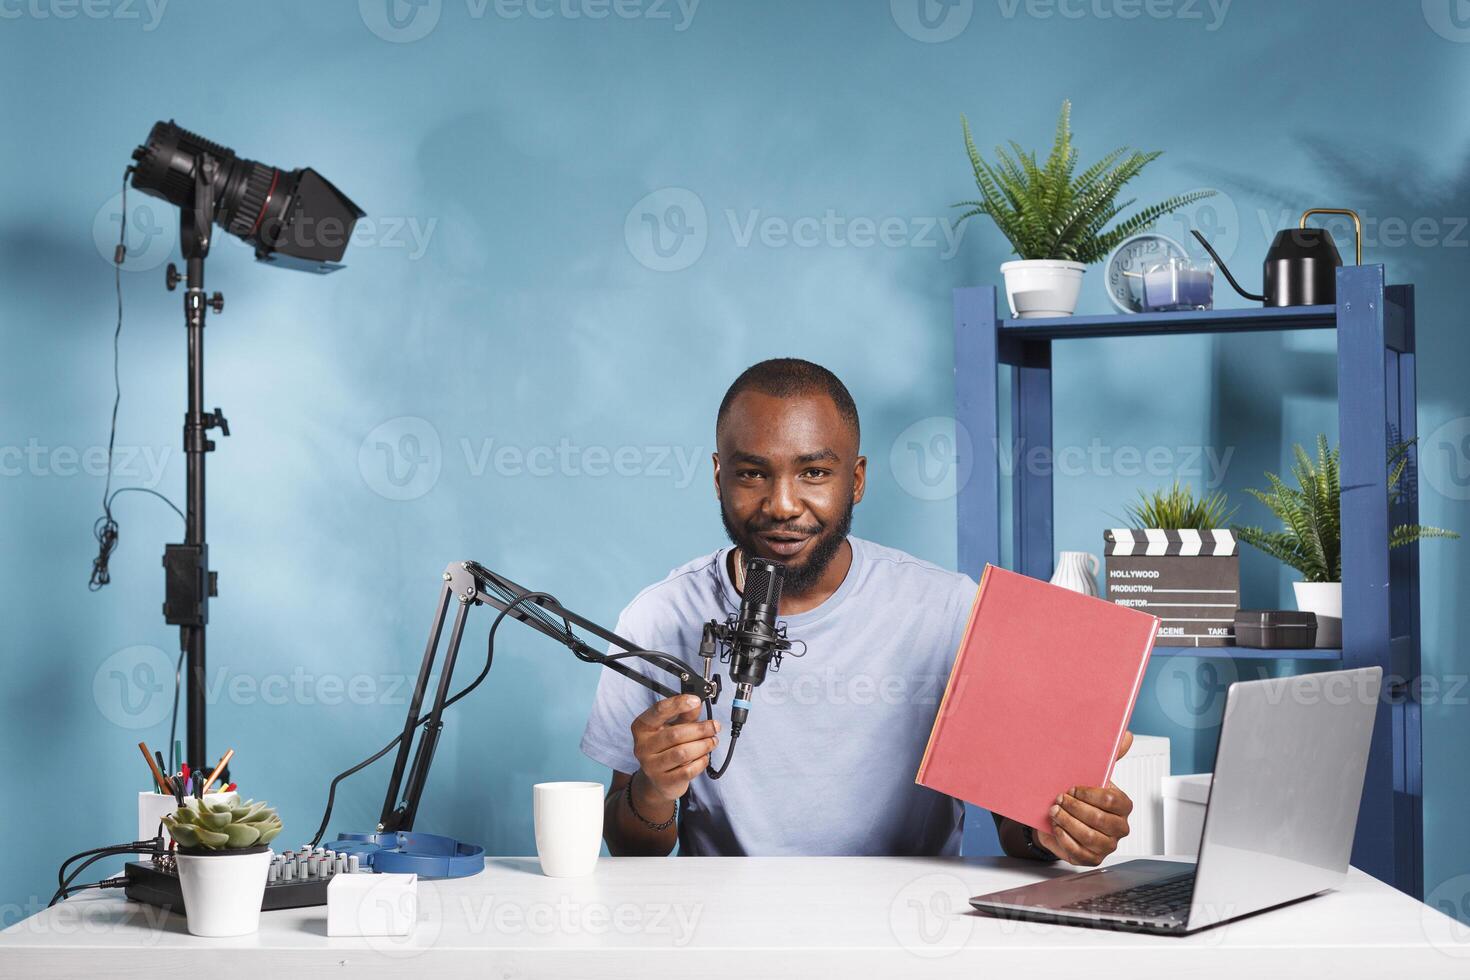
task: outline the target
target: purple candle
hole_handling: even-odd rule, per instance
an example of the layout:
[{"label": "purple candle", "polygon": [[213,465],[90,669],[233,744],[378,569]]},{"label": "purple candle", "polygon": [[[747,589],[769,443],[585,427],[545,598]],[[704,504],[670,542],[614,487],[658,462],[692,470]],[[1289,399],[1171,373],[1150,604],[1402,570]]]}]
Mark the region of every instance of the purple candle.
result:
[{"label": "purple candle", "polygon": [[1154,266],[1143,273],[1143,308],[1148,311],[1204,310],[1212,308],[1213,290],[1213,271],[1208,267],[1197,267],[1172,259],[1169,263]]}]

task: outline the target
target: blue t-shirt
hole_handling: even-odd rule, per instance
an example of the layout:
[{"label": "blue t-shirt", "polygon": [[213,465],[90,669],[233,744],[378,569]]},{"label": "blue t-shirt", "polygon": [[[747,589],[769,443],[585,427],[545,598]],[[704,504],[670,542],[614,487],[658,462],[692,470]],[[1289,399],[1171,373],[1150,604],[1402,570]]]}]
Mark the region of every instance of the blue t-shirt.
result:
[{"label": "blue t-shirt", "polygon": [[[789,654],[753,693],[751,711],[729,769],[719,781],[702,774],[691,783],[679,820],[680,853],[696,855],[958,855],[964,805],[914,781],[977,588],[974,580],[895,550],[849,536],[854,560],[841,586],[821,606],[784,618],[790,638],[807,644],[804,657]],[[704,623],[738,610],[740,598],[728,576],[727,548],[685,564],[639,594],[621,614],[615,632],[647,649],[671,653],[701,670],[698,648]],[[628,774],[637,770],[629,724],[659,696],[616,672],[604,670],[580,747],[587,757]],[[714,712],[722,727],[713,762],[720,765],[728,748],[731,687],[728,683]],[[669,674],[636,660],[624,662],[669,683]],[[729,666],[716,663],[715,672],[726,674]]]}]

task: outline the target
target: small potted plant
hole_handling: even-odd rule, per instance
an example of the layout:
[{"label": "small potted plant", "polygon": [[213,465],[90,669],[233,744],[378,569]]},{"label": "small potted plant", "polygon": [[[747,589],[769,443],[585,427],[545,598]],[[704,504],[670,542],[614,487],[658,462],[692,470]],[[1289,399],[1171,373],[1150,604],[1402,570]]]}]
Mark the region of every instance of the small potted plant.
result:
[{"label": "small potted plant", "polygon": [[239,802],[237,798],[218,802],[189,798],[176,812],[162,818],[178,848],[175,857],[190,934],[215,937],[241,935],[256,932],[272,854],[268,845],[283,829],[276,811],[263,802]]},{"label": "small potted plant", "polygon": [[[1280,519],[1284,529],[1270,532],[1258,527],[1236,528],[1239,538],[1300,572],[1304,578],[1293,583],[1298,609],[1315,613],[1318,620],[1317,647],[1341,646],[1342,594],[1341,590],[1340,447],[1329,448],[1326,435],[1318,435],[1316,464],[1299,444],[1294,446],[1296,487],[1290,487],[1274,473],[1266,473],[1270,491],[1248,490]],[[1459,538],[1457,532],[1421,525],[1399,525],[1391,529],[1389,547],[1398,548],[1424,538]],[[1388,454],[1388,488],[1390,500],[1397,500],[1402,491],[1400,484],[1407,466],[1409,441],[1392,446]]]},{"label": "small potted plant", "polygon": [[968,122],[962,115],[965,143],[981,198],[955,204],[966,209],[957,223],[982,213],[989,216],[1009,241],[1018,259],[1000,266],[1013,316],[1020,317],[1069,316],[1075,309],[1085,267],[1101,260],[1126,237],[1145,229],[1164,216],[1214,193],[1207,190],[1176,196],[1144,209],[1104,231],[1105,227],[1135,201],[1116,202],[1121,188],[1161,154],[1120,147],[1077,174],[1078,155],[1071,142],[1070,103],[1063,101],[1051,154],[1043,164],[1012,140],[1010,153],[997,145],[995,164],[981,159]]},{"label": "small potted plant", "polygon": [[1234,641],[1234,613],[1239,604],[1239,560],[1235,537],[1227,527],[1235,508],[1228,508],[1224,491],[1196,496],[1189,485],[1175,481],[1171,487],[1147,493],[1140,491],[1138,503],[1125,507],[1130,527],[1110,529],[1104,533],[1108,601],[1145,611],[1160,617],[1159,641],[1168,645],[1202,647],[1231,645]]}]

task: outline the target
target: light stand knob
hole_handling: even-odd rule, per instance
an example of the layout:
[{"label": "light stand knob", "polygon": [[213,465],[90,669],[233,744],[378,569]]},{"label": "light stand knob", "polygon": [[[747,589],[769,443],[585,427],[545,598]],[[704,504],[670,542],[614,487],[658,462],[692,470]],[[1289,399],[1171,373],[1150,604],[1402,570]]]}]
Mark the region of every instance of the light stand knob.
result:
[{"label": "light stand knob", "polygon": [[165,283],[168,291],[174,291],[183,278],[174,263],[170,262],[166,268]]},{"label": "light stand knob", "polygon": [[222,313],[224,305],[224,299],[223,294],[217,291],[212,294],[208,301],[209,305],[216,314]]}]

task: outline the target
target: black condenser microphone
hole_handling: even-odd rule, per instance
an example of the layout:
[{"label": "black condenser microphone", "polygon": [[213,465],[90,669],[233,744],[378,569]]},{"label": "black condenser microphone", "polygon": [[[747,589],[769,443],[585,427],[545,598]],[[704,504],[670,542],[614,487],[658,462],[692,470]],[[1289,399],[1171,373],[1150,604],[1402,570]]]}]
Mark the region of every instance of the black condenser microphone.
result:
[{"label": "black condenser microphone", "polygon": [[741,730],[748,714],[752,689],[763,682],[769,665],[779,666],[781,653],[792,645],[784,636],[784,628],[776,623],[784,576],[784,566],[779,562],[752,556],[747,559],[742,599],[738,614],[729,624],[730,664],[729,678],[736,686],[732,707],[732,733]]}]

